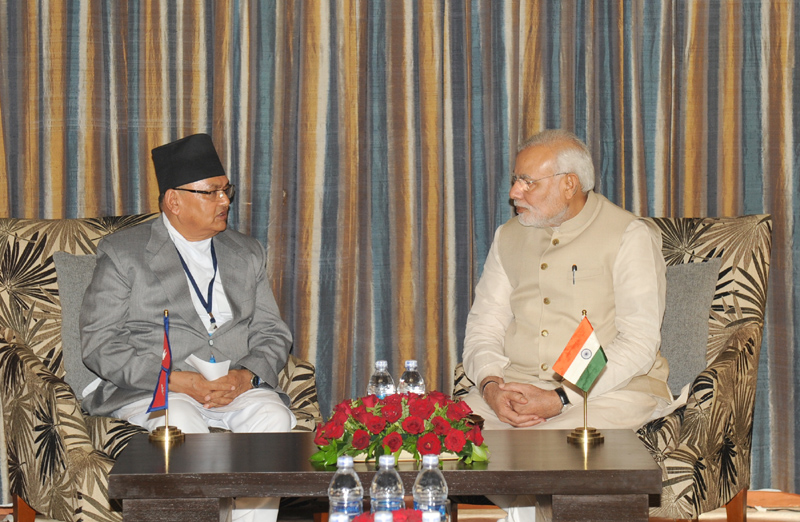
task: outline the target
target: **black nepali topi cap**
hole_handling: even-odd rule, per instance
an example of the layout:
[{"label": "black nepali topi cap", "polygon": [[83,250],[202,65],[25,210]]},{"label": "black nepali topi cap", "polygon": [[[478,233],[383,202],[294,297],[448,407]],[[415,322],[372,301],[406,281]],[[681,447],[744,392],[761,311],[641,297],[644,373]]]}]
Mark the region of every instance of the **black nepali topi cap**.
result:
[{"label": "black nepali topi cap", "polygon": [[193,182],[209,178],[226,175],[211,138],[208,134],[194,134],[173,142],[151,149],[152,157],[160,193],[163,194],[168,190]]}]

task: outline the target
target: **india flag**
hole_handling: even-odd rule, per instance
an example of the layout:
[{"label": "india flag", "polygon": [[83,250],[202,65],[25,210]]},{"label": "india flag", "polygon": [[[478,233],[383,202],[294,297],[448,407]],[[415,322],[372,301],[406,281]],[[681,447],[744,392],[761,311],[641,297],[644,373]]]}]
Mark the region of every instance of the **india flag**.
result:
[{"label": "india flag", "polygon": [[587,317],[585,315],[562,353],[551,369],[559,374],[566,380],[585,392],[588,392],[599,374],[607,363],[607,358],[601,346]]}]

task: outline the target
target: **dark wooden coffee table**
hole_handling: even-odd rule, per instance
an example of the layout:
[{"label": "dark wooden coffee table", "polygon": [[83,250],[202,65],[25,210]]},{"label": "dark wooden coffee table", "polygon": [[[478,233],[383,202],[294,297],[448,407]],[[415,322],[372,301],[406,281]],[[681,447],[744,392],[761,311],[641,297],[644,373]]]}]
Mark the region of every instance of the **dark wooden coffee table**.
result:
[{"label": "dark wooden coffee table", "polygon": [[[315,449],[312,433],[250,434],[217,433],[187,436],[183,444],[171,447],[167,455],[162,446],[151,444],[146,435],[134,436],[113,467],[109,479],[109,497],[122,500],[124,521],[218,521],[229,510],[231,497],[325,497],[333,472],[313,465],[308,459]],[[536,494],[539,507],[537,519],[560,521],[648,521],[649,496],[661,494],[661,471],[633,432],[626,430],[604,430],[605,443],[587,449],[566,443],[567,431],[533,430],[484,431],[491,454],[490,462],[469,465],[456,461],[445,461],[442,467],[451,495]],[[397,466],[407,491],[411,491],[417,472],[415,462],[401,462]],[[374,464],[356,463],[356,471],[367,490],[375,471]]]}]

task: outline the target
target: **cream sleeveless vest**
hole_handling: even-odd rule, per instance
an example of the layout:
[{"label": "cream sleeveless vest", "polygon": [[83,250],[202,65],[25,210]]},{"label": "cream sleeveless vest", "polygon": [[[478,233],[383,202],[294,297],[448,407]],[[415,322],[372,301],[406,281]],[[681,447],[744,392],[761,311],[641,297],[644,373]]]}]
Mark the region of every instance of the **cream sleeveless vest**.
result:
[{"label": "cream sleeveless vest", "polygon": [[[511,305],[514,317],[505,334],[505,352],[511,364],[505,371],[506,380],[519,382],[554,381],[555,375],[551,368],[577,327],[585,311],[602,346],[608,346],[616,336],[614,293],[612,271],[624,231],[636,216],[613,204],[601,195],[590,192],[585,206],[580,213],[557,229],[528,227],[521,225],[516,217],[503,224],[499,236],[499,252],[500,260],[512,286]],[[666,383],[668,367],[660,353],[648,375],[636,377],[622,389],[640,391],[665,398],[669,397]]]}]

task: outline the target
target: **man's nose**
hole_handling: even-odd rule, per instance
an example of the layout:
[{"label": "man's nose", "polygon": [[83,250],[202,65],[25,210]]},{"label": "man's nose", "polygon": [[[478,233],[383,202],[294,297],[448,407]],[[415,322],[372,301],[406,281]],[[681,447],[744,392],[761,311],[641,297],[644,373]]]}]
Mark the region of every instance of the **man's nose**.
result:
[{"label": "man's nose", "polygon": [[520,181],[515,182],[517,183],[513,183],[509,192],[510,199],[518,200],[516,199],[522,199],[523,195],[523,190],[519,186],[523,183]]}]

